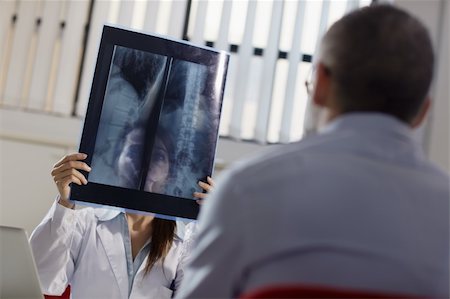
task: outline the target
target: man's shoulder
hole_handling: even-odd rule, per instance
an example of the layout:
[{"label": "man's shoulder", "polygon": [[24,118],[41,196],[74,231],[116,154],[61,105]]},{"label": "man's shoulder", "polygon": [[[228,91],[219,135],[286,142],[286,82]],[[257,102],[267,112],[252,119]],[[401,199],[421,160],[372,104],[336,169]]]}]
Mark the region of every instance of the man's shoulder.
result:
[{"label": "man's shoulder", "polygon": [[320,135],[308,136],[301,140],[293,143],[275,146],[272,148],[262,152],[256,156],[246,161],[247,165],[248,166],[267,163],[274,163],[278,162],[282,160],[287,160],[291,157],[294,156],[308,155],[314,153],[322,152],[326,152],[328,147],[332,146],[332,144],[340,137],[329,134],[322,134]]},{"label": "man's shoulder", "polygon": [[287,174],[291,171],[298,171],[303,168],[308,164],[314,163],[315,158],[322,154],[327,155],[328,149],[333,143],[336,138],[333,136],[317,135],[315,136],[307,137],[298,142],[282,145],[274,145],[269,149],[265,150],[250,158],[236,162],[231,168],[230,175],[235,180],[239,180],[244,177],[247,182],[253,178],[260,180],[264,177],[278,177],[283,173]]}]

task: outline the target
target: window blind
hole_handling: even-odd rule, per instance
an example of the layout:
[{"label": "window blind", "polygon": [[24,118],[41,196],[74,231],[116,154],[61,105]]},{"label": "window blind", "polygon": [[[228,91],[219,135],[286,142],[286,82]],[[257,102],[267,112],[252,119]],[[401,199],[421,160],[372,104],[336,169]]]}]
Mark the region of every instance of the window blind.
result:
[{"label": "window blind", "polygon": [[280,0],[276,1],[256,0],[161,0],[73,1],[55,0],[17,1],[0,1],[0,105],[66,115],[84,116],[89,96],[102,27],[106,22],[149,32],[181,38],[231,52],[231,56],[221,122],[220,132],[222,136],[240,140],[250,140],[260,143],[285,143],[297,140],[303,136],[308,107],[308,98],[304,88],[304,82],[311,68],[311,60],[316,52],[321,36],[334,21],[353,9],[370,4],[370,0],[308,0],[300,1]]},{"label": "window blind", "polygon": [[70,115],[73,108],[75,93],[81,61],[82,39],[87,20],[87,16],[89,1],[65,1],[61,0],[49,1],[37,0],[39,1],[0,1],[0,42],[1,46],[0,59],[0,104],[4,106],[32,110]]}]

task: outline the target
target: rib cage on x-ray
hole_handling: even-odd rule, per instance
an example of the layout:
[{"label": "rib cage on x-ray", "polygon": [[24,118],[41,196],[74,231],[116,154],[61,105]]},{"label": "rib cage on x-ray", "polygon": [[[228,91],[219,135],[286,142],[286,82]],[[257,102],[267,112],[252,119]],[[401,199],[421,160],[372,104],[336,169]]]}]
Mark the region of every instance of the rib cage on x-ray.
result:
[{"label": "rib cage on x-ray", "polygon": [[[137,50],[116,46],[114,51],[113,60],[111,64],[96,140],[95,147],[91,163],[92,170],[89,176],[89,181],[110,185],[133,188],[129,181],[121,179],[117,167],[118,158],[127,134],[139,123],[146,123],[156,100],[156,95],[150,91],[155,90],[156,94],[161,87],[163,70],[167,61],[167,57]],[[142,70],[143,60],[152,72]],[[133,157],[138,160],[136,165],[139,166],[142,157]],[[135,176],[128,171],[127,175],[130,179]],[[143,76],[146,72],[147,76]]]}]

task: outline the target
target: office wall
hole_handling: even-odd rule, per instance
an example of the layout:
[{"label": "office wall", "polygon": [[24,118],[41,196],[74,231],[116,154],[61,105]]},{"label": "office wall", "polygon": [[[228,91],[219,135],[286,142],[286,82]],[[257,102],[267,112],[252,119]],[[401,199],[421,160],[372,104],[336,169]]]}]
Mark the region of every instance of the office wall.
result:
[{"label": "office wall", "polygon": [[[0,224],[24,227],[30,232],[42,218],[51,204],[57,192],[50,176],[51,167],[60,157],[77,149],[82,123],[82,119],[55,116],[24,111],[10,110],[0,107]],[[449,144],[450,128],[448,60],[449,53],[448,46],[448,13],[449,5],[443,0],[418,1],[414,0],[398,0],[397,4],[417,15],[427,24],[439,49],[438,54],[439,58],[436,81],[433,89],[434,105],[429,119],[423,130],[423,144],[430,158],[443,168],[450,172],[449,153]],[[267,147],[262,145],[225,139],[221,139],[218,144],[217,153],[220,168],[246,156],[250,156]],[[438,20],[445,15],[445,24]]]},{"label": "office wall", "polygon": [[66,153],[71,152],[76,148],[80,121],[78,120],[20,111],[0,109],[0,224],[23,227],[30,233],[43,217],[50,206],[56,194],[57,190],[51,178],[50,173],[53,164]]},{"label": "office wall", "polygon": [[439,43],[439,62],[437,66],[435,87],[433,96],[434,100],[434,105],[432,110],[431,119],[429,123],[429,132],[428,153],[432,160],[437,163],[450,170],[450,98],[449,90],[450,88],[449,67],[449,58],[450,54],[449,45],[449,27],[450,3],[446,2],[446,7],[441,11],[444,13],[443,18],[441,36]]},{"label": "office wall", "polygon": [[395,4],[418,17],[428,28],[434,43],[436,54],[436,66],[434,82],[431,89],[432,105],[427,121],[421,131],[423,144],[426,151],[431,160],[446,170],[450,172],[450,110],[449,85],[450,81],[449,76],[449,58],[450,54],[448,45],[449,41],[449,19],[450,3],[446,0],[394,0]]}]

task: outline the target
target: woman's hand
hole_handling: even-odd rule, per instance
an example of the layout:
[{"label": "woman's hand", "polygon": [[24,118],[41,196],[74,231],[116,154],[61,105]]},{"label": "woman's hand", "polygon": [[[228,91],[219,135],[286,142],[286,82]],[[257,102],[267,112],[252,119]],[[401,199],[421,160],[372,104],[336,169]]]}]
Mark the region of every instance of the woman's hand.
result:
[{"label": "woman's hand", "polygon": [[208,193],[198,192],[194,192],[193,196],[196,198],[198,198],[197,201],[198,204],[202,204],[203,203],[203,199],[205,199],[208,195],[214,188],[215,183],[213,179],[212,178],[208,176],[207,178],[207,182],[199,181],[198,184],[201,188],[207,192]]},{"label": "woman's hand", "polygon": [[87,158],[87,155],[83,153],[74,153],[64,157],[54,165],[51,174],[56,184],[60,197],[59,203],[64,206],[68,208],[72,208],[75,206],[69,200],[70,188],[69,184],[74,183],[80,185],[87,185],[87,180],[82,173],[77,170],[83,170],[89,172],[91,171],[91,168],[85,163],[81,161]]}]

